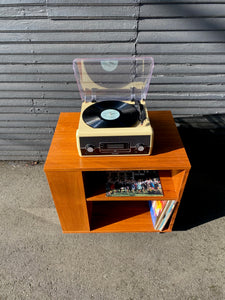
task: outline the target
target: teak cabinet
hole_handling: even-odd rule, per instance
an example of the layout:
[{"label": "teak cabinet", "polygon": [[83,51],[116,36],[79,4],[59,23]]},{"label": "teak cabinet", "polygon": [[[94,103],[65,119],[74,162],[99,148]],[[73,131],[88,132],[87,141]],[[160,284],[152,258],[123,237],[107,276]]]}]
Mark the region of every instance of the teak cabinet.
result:
[{"label": "teak cabinet", "polygon": [[[148,232],[155,231],[152,222],[148,202],[150,200],[175,200],[178,202],[172,215],[164,231],[171,231],[173,226],[190,169],[190,163],[170,111],[153,111],[149,113],[150,120],[155,133],[153,151],[152,155],[148,156],[125,156],[97,157],[79,157],[76,144],[76,130],[78,126],[80,113],[61,113],[58,122],[44,167],[61,225],[63,233],[93,232]],[[117,171],[131,170],[158,170],[163,190],[164,195],[159,197],[109,197],[105,196],[104,171]]]}]

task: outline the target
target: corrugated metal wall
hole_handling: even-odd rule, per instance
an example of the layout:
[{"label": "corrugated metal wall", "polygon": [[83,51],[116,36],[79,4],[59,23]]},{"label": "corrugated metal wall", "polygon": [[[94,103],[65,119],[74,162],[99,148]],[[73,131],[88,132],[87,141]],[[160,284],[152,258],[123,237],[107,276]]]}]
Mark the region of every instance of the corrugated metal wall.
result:
[{"label": "corrugated metal wall", "polygon": [[78,111],[81,103],[72,69],[72,61],[75,57],[148,55],[154,56],[155,62],[155,68],[148,99],[148,107],[152,110],[167,109],[172,110],[174,117],[184,116],[221,113],[225,113],[224,97],[225,87],[224,83],[225,73],[225,1],[184,1],[111,0],[67,1],[57,0],[12,0],[8,1],[0,0],[0,7],[0,159],[44,160],[46,156],[58,117],[60,111]]}]

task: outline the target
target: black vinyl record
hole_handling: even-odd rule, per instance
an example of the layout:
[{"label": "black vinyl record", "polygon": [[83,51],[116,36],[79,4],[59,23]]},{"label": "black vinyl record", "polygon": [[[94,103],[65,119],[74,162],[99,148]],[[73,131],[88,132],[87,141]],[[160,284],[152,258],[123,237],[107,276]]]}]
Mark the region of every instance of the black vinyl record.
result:
[{"label": "black vinyl record", "polygon": [[126,127],[130,127],[135,125],[139,118],[139,114],[136,108],[131,104],[125,102],[119,101],[101,101],[103,102],[98,102],[91,105],[85,109],[82,116],[85,123],[93,128],[107,128]]}]

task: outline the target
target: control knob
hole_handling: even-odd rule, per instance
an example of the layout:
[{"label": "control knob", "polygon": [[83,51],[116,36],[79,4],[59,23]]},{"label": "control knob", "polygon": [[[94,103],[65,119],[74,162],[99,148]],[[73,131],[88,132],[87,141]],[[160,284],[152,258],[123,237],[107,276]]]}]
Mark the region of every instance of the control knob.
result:
[{"label": "control knob", "polygon": [[88,150],[86,151],[90,153],[94,152],[94,148],[95,148],[93,145],[89,144],[88,143],[85,147],[85,149]]},{"label": "control knob", "polygon": [[139,152],[143,152],[145,148],[143,144],[136,144],[136,148]]}]

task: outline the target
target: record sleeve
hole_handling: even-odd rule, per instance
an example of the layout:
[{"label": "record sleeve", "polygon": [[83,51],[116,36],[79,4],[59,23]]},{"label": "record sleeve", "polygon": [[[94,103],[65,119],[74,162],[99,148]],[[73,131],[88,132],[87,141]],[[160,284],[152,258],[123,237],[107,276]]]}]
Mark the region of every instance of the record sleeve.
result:
[{"label": "record sleeve", "polygon": [[157,171],[140,171],[119,171],[107,172],[106,192],[106,196],[111,197],[138,197],[163,196],[163,192],[159,176]]},{"label": "record sleeve", "polygon": [[150,212],[154,228],[157,230],[157,226],[160,218],[165,207],[166,207],[167,201],[159,201],[155,200],[153,201],[149,201]]},{"label": "record sleeve", "polygon": [[166,206],[164,211],[163,209],[162,216],[159,221],[157,225],[157,229],[161,231],[164,229],[168,221],[171,216],[177,202],[174,200],[170,200],[172,201],[166,201],[168,202],[168,206],[167,208]]}]

